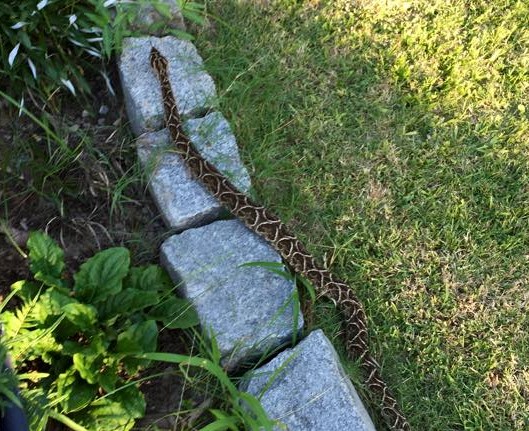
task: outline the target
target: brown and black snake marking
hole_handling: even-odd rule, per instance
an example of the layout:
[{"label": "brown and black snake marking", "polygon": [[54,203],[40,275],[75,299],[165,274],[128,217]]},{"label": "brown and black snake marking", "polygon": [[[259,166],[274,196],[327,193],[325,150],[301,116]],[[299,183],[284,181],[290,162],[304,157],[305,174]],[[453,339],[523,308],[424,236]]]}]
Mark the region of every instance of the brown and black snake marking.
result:
[{"label": "brown and black snake marking", "polygon": [[167,61],[154,46],[150,55],[150,62],[160,82],[164,106],[165,120],[177,152],[182,158],[194,177],[200,181],[232,214],[243,221],[247,227],[267,240],[281,255],[286,263],[296,272],[307,278],[315,286],[317,293],[330,299],[344,316],[345,339],[348,355],[354,360],[359,359],[366,377],[366,387],[379,397],[383,416],[392,430],[407,431],[410,427],[388,387],[381,377],[378,364],[371,355],[368,346],[368,337],[365,313],[361,304],[347,284],[336,278],[326,269],[322,267],[280,220],[267,209],[255,203],[245,194],[240,191],[222,174],[199,154],[181,128],[181,122],[168,76]]}]

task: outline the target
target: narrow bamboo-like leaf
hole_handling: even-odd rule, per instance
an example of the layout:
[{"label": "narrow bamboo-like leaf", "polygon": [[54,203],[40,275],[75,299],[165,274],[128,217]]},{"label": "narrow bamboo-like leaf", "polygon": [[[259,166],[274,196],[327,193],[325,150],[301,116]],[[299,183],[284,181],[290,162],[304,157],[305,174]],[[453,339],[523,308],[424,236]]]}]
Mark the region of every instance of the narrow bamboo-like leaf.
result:
[{"label": "narrow bamboo-like leaf", "polygon": [[27,22],[21,21],[18,22],[12,26],[11,25],[11,29],[17,29],[21,28],[26,25],[27,25]]},{"label": "narrow bamboo-like leaf", "polygon": [[36,68],[33,62],[29,57],[27,60],[27,61],[31,71],[34,78],[35,80],[37,77],[37,73]]},{"label": "narrow bamboo-like leaf", "polygon": [[176,354],[160,352],[155,352],[151,353],[146,353],[135,356],[139,358],[143,358],[156,361],[180,364],[187,364],[207,370],[211,374],[218,379],[221,384],[227,389],[231,396],[235,398],[237,397],[238,391],[225,372],[220,366],[204,358],[195,356],[188,356]]},{"label": "narrow bamboo-like leaf", "polygon": [[41,0],[37,5],[37,10],[41,10],[48,4],[48,0]]},{"label": "narrow bamboo-like leaf", "polygon": [[112,95],[113,96],[117,95],[116,94],[114,89],[109,78],[106,73],[102,72],[100,72],[101,75],[105,81],[107,88]]},{"label": "narrow bamboo-like leaf", "polygon": [[18,38],[22,45],[22,46],[28,48],[30,51],[33,47],[33,45],[29,36],[25,31],[22,30],[17,33]]},{"label": "narrow bamboo-like leaf", "polygon": [[85,48],[84,51],[93,56],[97,58],[102,58],[102,55],[97,51],[93,49]]},{"label": "narrow bamboo-like leaf", "polygon": [[20,105],[18,116],[20,117],[24,111],[25,110],[24,106],[24,102],[25,100],[23,95],[20,102],[20,103],[19,107]]},{"label": "narrow bamboo-like leaf", "polygon": [[83,47],[81,48],[86,48],[87,45],[72,38],[68,38],[69,41],[76,46]]},{"label": "narrow bamboo-like leaf", "polygon": [[240,423],[236,418],[232,417],[226,417],[224,418],[218,419],[204,427],[199,430],[202,431],[223,431],[228,430],[237,431],[240,429],[236,426]]},{"label": "narrow bamboo-like leaf", "polygon": [[256,397],[250,394],[242,391],[239,395],[239,398],[244,401],[245,405],[250,408],[256,419],[259,425],[259,430],[272,431],[276,421],[271,420],[268,416],[262,405]]},{"label": "narrow bamboo-like leaf", "polygon": [[19,398],[18,397],[15,392],[2,384],[0,384],[0,395],[7,398],[9,401],[15,405],[20,408],[23,408]]},{"label": "narrow bamboo-like leaf", "polygon": [[74,87],[72,83],[69,79],[65,79],[61,78],[61,81],[74,96],[76,95],[75,87]]},{"label": "narrow bamboo-like leaf", "polygon": [[8,56],[8,64],[9,64],[11,68],[17,55],[20,47],[20,43],[16,43],[18,44],[12,49]]},{"label": "narrow bamboo-like leaf", "polygon": [[106,58],[110,58],[111,57],[113,41],[113,35],[111,29],[112,28],[108,25],[103,28],[103,50],[106,57]]}]

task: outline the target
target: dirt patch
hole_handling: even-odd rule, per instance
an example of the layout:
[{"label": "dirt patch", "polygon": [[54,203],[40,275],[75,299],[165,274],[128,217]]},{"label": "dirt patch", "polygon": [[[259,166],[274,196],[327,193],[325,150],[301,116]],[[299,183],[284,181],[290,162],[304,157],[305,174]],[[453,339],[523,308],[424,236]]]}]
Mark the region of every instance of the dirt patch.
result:
[{"label": "dirt patch", "polygon": [[[144,377],[153,376],[153,378],[145,380],[140,386],[146,398],[147,406],[145,417],[137,421],[135,429],[145,431],[157,430],[188,431],[203,428],[206,410],[211,407],[212,402],[210,398],[199,393],[194,385],[186,381],[177,365],[162,363],[157,363],[147,371]],[[191,343],[182,331],[176,330],[161,330],[159,337],[159,351],[187,355],[193,354],[188,347]],[[187,373],[192,376],[195,370],[186,370]]]}]

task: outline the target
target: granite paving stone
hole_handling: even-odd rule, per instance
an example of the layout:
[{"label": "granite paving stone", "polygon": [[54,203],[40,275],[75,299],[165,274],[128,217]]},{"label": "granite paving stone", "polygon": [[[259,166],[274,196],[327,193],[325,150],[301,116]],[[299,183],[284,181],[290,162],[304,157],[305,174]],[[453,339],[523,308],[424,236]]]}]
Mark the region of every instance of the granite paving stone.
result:
[{"label": "granite paving stone", "polygon": [[[193,178],[178,154],[173,151],[168,131],[165,129],[158,132],[145,133],[137,141],[138,154],[141,162],[148,175],[148,181],[151,193],[167,225],[177,232],[193,227],[197,227],[213,221],[223,214],[223,209],[214,197],[197,181]],[[229,125],[225,118],[217,111],[202,118],[186,120],[183,127],[195,146],[207,160],[211,162],[233,182],[241,191],[248,191],[251,185],[250,178],[246,169],[240,159],[236,142]]]},{"label": "granite paving stone", "polygon": [[217,105],[217,99],[215,87],[213,80],[204,70],[202,60],[193,44],[189,41],[177,39],[173,36],[159,37],[132,37],[124,39],[122,52],[119,58],[118,65],[128,117],[132,131],[138,136],[143,133],[162,129],[164,125],[164,115],[160,84],[149,62],[151,47],[156,47],[169,61],[169,75],[178,109],[183,118],[200,117]]},{"label": "granite paving stone", "polygon": [[303,325],[303,319],[299,307],[294,283],[262,266],[241,266],[251,262],[282,262],[275,250],[260,237],[249,230],[238,220],[221,220],[196,229],[189,229],[166,240],[161,247],[161,262],[178,286],[182,295],[192,301],[197,311],[203,328],[214,333],[223,358],[223,365],[230,370],[265,353],[291,342]]},{"label": "granite paving stone", "polygon": [[[317,430],[334,431],[376,431],[373,424],[354,387],[342,367],[338,356],[331,343],[320,329],[312,332],[294,348],[283,351],[268,363],[248,374],[239,387],[260,398],[262,404],[271,419],[276,419],[291,431],[313,431]],[[277,430],[284,429],[277,426]]]}]

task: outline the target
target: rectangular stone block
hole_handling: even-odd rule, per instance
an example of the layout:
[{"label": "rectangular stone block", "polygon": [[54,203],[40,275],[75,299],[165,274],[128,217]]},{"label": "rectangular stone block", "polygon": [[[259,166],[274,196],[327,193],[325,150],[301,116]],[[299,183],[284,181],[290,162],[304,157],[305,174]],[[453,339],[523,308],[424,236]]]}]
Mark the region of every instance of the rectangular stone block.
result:
[{"label": "rectangular stone block", "polygon": [[[239,387],[259,398],[269,417],[286,426],[289,431],[313,431],[317,430],[334,431],[375,431],[374,426],[353,385],[341,366],[338,356],[331,343],[320,329],[311,333],[294,348],[286,350],[278,355],[267,364],[249,373]],[[276,430],[286,429],[277,425]]]},{"label": "rectangular stone block", "polygon": [[[168,131],[165,129],[158,132],[153,132],[142,135],[137,141],[138,156],[148,175],[148,182],[151,193],[167,225],[178,232],[193,227],[201,226],[218,218],[224,210],[214,197],[208,193],[198,181],[194,180],[181,158],[174,150]],[[241,191],[248,191],[251,185],[248,173],[240,159],[236,142],[226,119],[217,111],[202,118],[187,120],[184,124],[184,128],[196,148],[207,160],[211,162],[235,184]]]},{"label": "rectangular stone block", "polygon": [[161,247],[161,262],[175,282],[180,284],[181,294],[193,302],[199,316],[202,327],[213,331],[223,357],[223,365],[230,369],[292,341],[293,335],[303,327],[303,320],[298,303],[294,283],[263,267],[241,265],[251,262],[281,262],[280,256],[268,243],[245,227],[238,219],[215,222],[203,227],[187,230],[166,240]]},{"label": "rectangular stone block", "polygon": [[119,58],[118,65],[128,117],[133,132],[137,135],[147,132],[161,130],[164,126],[164,115],[160,84],[149,62],[151,47],[156,47],[168,60],[169,75],[177,105],[178,111],[183,118],[199,117],[217,105],[217,99],[215,87],[213,80],[203,69],[203,64],[202,60],[193,44],[188,41],[178,39],[172,36],[160,37],[133,37],[124,39],[122,52]]}]

